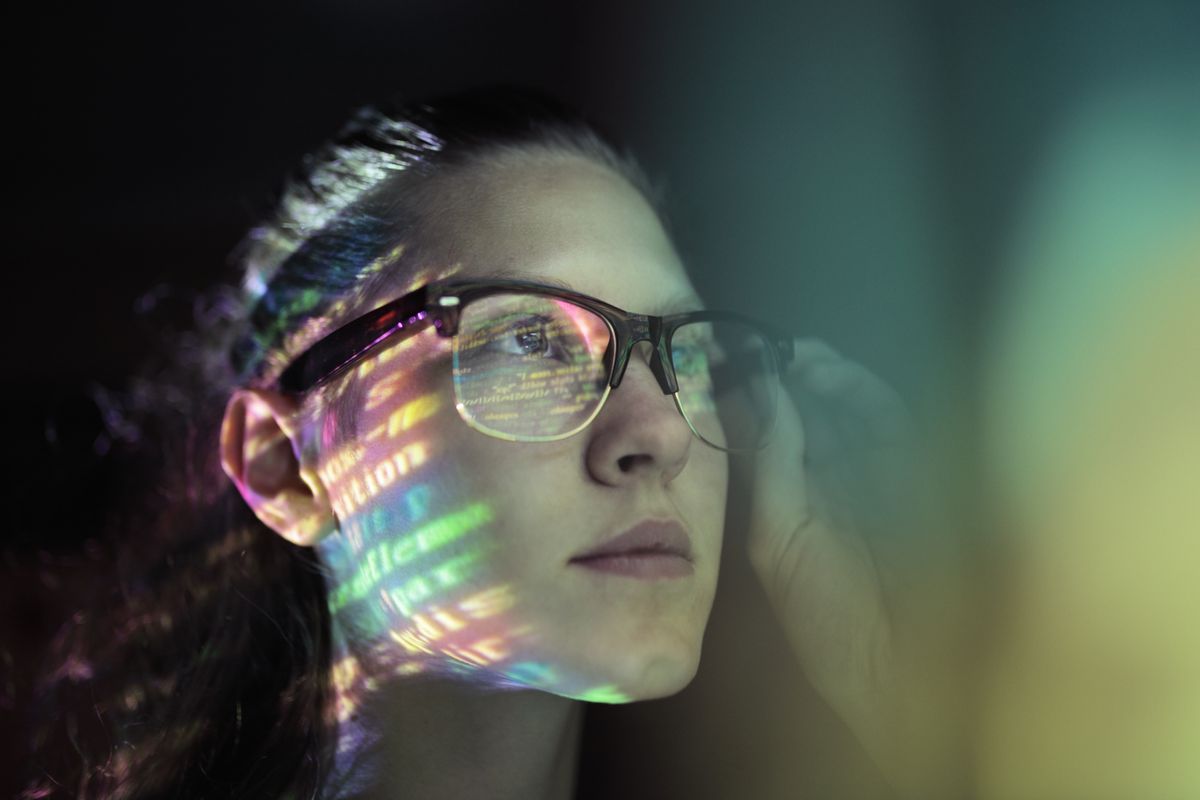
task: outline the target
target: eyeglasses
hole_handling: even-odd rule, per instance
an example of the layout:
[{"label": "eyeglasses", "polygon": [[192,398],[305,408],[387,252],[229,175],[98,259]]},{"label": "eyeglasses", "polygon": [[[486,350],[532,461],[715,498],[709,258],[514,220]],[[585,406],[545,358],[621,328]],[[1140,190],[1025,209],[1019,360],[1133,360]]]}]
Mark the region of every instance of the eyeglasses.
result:
[{"label": "eyeglasses", "polygon": [[276,384],[281,391],[301,394],[342,374],[381,347],[397,343],[431,325],[440,336],[452,338],[453,382],[458,413],[467,424],[485,434],[510,441],[537,442],[561,440],[581,431],[597,416],[610,392],[621,385],[634,345],[646,340],[653,346],[647,363],[664,394],[669,394],[693,433],[707,444],[724,451],[750,451],[764,447],[775,422],[780,370],[793,359],[793,340],[754,320],[731,312],[703,310],[665,316],[633,314],[590,296],[536,283],[511,280],[476,280],[432,283],[357,318],[317,342],[284,370]]}]

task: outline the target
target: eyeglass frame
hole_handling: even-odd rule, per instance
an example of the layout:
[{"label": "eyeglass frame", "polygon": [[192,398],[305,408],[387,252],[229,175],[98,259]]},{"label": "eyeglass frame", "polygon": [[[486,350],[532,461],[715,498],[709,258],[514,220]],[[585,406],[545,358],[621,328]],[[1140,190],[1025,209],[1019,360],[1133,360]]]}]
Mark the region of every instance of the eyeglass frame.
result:
[{"label": "eyeglass frame", "polygon": [[675,330],[688,323],[711,321],[733,321],[749,326],[763,336],[778,376],[795,357],[793,338],[760,321],[736,312],[703,309],[660,316],[632,313],[597,298],[574,291],[531,281],[503,279],[473,279],[432,282],[354,319],[320,339],[292,361],[273,383],[276,389],[286,394],[301,395],[344,374],[386,343],[397,344],[431,325],[442,338],[456,337],[463,309],[471,302],[491,295],[514,292],[544,296],[566,301],[601,316],[610,330],[615,357],[606,380],[606,389],[592,414],[581,425],[566,433],[534,438],[510,436],[483,428],[464,416],[464,422],[489,436],[514,441],[554,441],[568,438],[586,428],[598,415],[612,389],[620,387],[635,344],[649,340],[654,348],[648,364],[664,394],[673,396],[676,407],[694,434],[709,445],[731,452],[762,449],[765,442],[754,448],[723,448],[709,442],[696,429],[682,408],[670,346]]}]

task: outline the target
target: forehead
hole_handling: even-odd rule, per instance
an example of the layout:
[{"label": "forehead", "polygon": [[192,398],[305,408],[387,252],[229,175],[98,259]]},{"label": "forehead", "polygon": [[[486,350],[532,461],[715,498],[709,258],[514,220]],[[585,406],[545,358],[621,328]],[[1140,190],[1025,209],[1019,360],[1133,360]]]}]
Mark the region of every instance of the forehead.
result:
[{"label": "forehead", "polygon": [[637,189],[611,169],[582,156],[548,151],[513,151],[465,169],[439,186],[434,223],[437,239],[448,244],[456,265],[455,277],[505,277],[547,282],[572,288],[635,312],[660,313],[700,307],[699,299],[676,252],[653,209]]}]

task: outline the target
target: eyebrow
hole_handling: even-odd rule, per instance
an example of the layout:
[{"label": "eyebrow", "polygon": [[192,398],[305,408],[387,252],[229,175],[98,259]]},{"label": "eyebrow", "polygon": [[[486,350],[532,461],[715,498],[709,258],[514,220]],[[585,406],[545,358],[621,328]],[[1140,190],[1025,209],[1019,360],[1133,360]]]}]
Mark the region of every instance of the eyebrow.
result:
[{"label": "eyebrow", "polygon": [[[499,269],[491,271],[483,277],[497,279],[521,280],[539,283],[579,294],[586,294],[568,282],[551,276],[538,275],[515,269]],[[675,295],[662,302],[657,304],[657,315],[663,316],[672,314],[705,309],[706,305],[696,295],[684,292]],[[640,310],[636,313],[649,313]]]}]

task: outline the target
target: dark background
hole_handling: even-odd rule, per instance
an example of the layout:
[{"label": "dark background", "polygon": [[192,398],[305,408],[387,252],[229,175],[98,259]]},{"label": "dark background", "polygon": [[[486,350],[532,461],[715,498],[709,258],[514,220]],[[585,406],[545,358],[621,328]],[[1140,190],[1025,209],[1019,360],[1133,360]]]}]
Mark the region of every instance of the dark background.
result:
[{"label": "dark background", "polygon": [[[7,157],[10,218],[4,392],[9,421],[3,556],[0,708],[17,724],[41,646],[71,607],[73,581],[87,570],[83,550],[128,480],[110,462],[97,391],[117,390],[160,343],[154,322],[135,312],[141,297],[167,284],[176,295],[229,277],[226,254],[265,210],[283,175],[360,105],[396,93],[413,97],[497,80],[534,85],[573,101],[623,134],[653,174],[666,180],[680,246],[703,294],[752,310],[799,333],[822,336],[895,383],[926,415],[964,413],[952,398],[969,396],[975,349],[1011,221],[1048,138],[1076,104],[1111,85],[1175,74],[1200,60],[1200,5],[1188,2],[798,2],[510,3],[358,0],[333,4],[304,0],[287,4],[122,4],[24,9],[8,27]],[[806,690],[761,609],[742,565],[730,564],[721,579],[748,592],[750,607],[717,606],[713,634],[727,643],[685,698],[596,715],[605,758],[630,769],[584,766],[616,794],[640,785],[650,795],[775,796],[781,785],[819,797],[881,794],[879,780],[826,709]],[[783,699],[771,691],[733,693],[714,720],[711,702],[731,674],[761,685],[796,687]],[[680,729],[696,730],[701,741],[673,751],[672,737]]]}]

